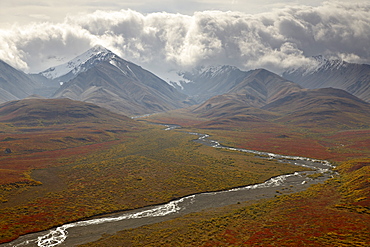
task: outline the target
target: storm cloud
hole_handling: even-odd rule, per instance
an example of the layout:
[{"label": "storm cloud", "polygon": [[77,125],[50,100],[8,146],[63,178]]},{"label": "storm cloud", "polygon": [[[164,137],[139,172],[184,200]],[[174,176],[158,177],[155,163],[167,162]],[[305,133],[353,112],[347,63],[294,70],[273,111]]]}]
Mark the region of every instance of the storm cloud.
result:
[{"label": "storm cloud", "polygon": [[186,70],[201,65],[230,64],[246,70],[257,68],[266,68],[278,73],[291,67],[309,63],[311,56],[320,55],[340,58],[349,62],[370,63],[370,4],[353,4],[326,2],[320,6],[292,6],[258,14],[247,14],[240,12],[206,11],[196,12],[192,15],[176,14],[162,12],[146,14],[131,10],[111,11],[100,11],[80,16],[67,16],[63,23],[34,23],[24,26],[14,26],[10,29],[0,31],[0,59],[22,70],[29,72],[38,72],[52,66],[65,62],[82,53],[93,46],[99,44],[113,51],[125,59],[138,64],[145,68],[160,74],[173,70]]}]

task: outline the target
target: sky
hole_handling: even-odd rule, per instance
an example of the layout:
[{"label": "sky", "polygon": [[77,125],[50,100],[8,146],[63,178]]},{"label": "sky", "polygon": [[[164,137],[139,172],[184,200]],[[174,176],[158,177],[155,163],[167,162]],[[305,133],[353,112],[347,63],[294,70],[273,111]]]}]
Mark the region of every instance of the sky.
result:
[{"label": "sky", "polygon": [[309,66],[313,64],[312,56],[323,55],[329,58],[338,58],[350,62],[370,64],[370,0],[331,0],[327,1],[315,0],[300,1],[296,0],[273,1],[269,0],[191,0],[187,1],[163,0],[123,0],[0,0],[0,59],[19,69],[29,73],[37,73],[50,67],[66,62],[95,45],[101,45],[113,51],[123,58],[161,75],[171,71],[186,71],[198,66],[218,65],[229,64],[247,70],[259,68],[265,68],[277,73],[296,66]]}]

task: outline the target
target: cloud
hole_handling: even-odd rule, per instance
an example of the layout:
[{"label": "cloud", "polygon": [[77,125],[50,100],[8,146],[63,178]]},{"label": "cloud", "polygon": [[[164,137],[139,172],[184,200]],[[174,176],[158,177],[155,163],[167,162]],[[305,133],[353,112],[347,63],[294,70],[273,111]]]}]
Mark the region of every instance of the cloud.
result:
[{"label": "cloud", "polygon": [[0,58],[14,66],[25,71],[38,72],[49,67],[69,60],[96,44],[102,45],[119,54],[122,58],[127,59],[159,74],[172,70],[185,70],[199,65],[230,64],[245,70],[264,67],[278,73],[288,68],[309,62],[310,56],[325,55],[345,59],[351,62],[370,63],[370,51],[367,46],[370,39],[370,4],[350,4],[334,2],[326,2],[318,7],[300,6],[290,6],[259,14],[247,14],[240,12],[204,11],[196,12],[192,15],[175,14],[163,12],[144,14],[132,10],[110,11],[99,11],[81,16],[68,16],[63,23],[35,23],[24,26],[14,26],[9,30],[0,30]]}]

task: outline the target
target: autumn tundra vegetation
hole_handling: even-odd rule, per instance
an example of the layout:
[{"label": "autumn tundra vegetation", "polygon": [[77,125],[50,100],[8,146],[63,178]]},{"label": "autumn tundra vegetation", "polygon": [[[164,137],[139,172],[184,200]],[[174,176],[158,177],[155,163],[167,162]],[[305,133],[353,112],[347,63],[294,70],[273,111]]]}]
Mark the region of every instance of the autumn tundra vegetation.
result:
[{"label": "autumn tundra vegetation", "polygon": [[[43,230],[66,223],[98,215],[163,203],[186,195],[208,191],[215,191],[262,182],[274,176],[305,170],[305,168],[257,158],[251,154],[212,148],[192,141],[197,136],[189,135],[184,131],[195,131],[208,134],[225,145],[328,160],[335,164],[338,175],[323,184],[318,184],[303,192],[287,195],[278,195],[272,199],[241,203],[223,208],[212,209],[164,222],[124,231],[103,238],[86,246],[291,246],[366,246],[370,245],[369,184],[370,129],[366,128],[349,128],[313,126],[296,126],[267,121],[262,122],[250,116],[238,116],[231,119],[209,119],[183,110],[154,115],[143,119],[135,120],[112,113],[90,104],[63,99],[56,103],[62,107],[55,109],[55,100],[24,100],[4,106],[0,109],[0,147],[3,151],[0,155],[0,201],[0,243],[8,242],[24,234]],[[164,131],[163,126],[151,124],[147,122],[175,124],[183,126],[180,130]],[[38,109],[33,111],[16,112],[11,104],[23,104],[16,109]],[[52,108],[55,115],[51,118],[47,117]],[[78,109],[72,115],[67,109]]]}]

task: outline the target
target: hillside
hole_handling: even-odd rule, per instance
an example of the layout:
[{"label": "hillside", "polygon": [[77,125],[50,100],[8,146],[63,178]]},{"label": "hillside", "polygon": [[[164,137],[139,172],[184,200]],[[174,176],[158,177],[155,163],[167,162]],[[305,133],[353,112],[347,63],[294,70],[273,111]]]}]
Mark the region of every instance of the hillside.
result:
[{"label": "hillside", "polygon": [[189,72],[183,72],[179,74],[183,79],[177,82],[172,82],[173,85],[181,92],[187,95],[193,99],[198,104],[202,103],[210,98],[214,96],[223,94],[227,92],[232,88],[245,79],[249,72],[242,71],[235,67],[231,66],[224,65],[222,66],[218,66],[204,67],[196,68]]},{"label": "hillside", "polygon": [[303,67],[287,71],[283,75],[283,77],[300,84],[302,87],[311,89],[332,87],[335,88],[342,89],[352,94],[365,101],[370,102],[370,65],[350,63],[340,60],[334,60],[326,59],[321,56],[318,56],[313,58],[315,59],[317,64],[315,67],[307,68]]},{"label": "hillside", "polygon": [[276,122],[303,125],[308,127],[312,125],[344,128],[365,127],[369,127],[370,119],[370,104],[350,94],[343,90],[330,88],[323,88],[325,89],[303,90],[289,95],[264,106],[262,109],[274,112],[282,115],[283,116],[275,120]]},{"label": "hillside", "polygon": [[39,87],[38,83],[30,79],[27,74],[14,68],[6,63],[0,60],[0,103],[2,103],[11,100],[21,99],[33,94],[34,94],[35,88]]},{"label": "hillside", "polygon": [[[225,94],[215,96],[196,107],[191,112],[198,114],[202,117],[215,117],[228,116],[240,114],[249,114],[250,110],[247,108],[260,108],[269,103],[275,100],[283,97],[293,92],[296,92],[302,89],[299,85],[288,81],[273,73],[263,69],[257,69],[259,70],[250,71],[247,77],[242,81],[232,88]],[[268,118],[273,117],[272,114],[266,112],[261,114]]]},{"label": "hillside", "polygon": [[48,125],[85,122],[86,123],[92,122],[95,123],[117,123],[122,121],[131,122],[132,120],[125,116],[113,113],[107,110],[92,104],[66,99],[26,99],[22,100],[8,102],[0,105],[0,122],[8,122],[18,126],[41,126]]}]

